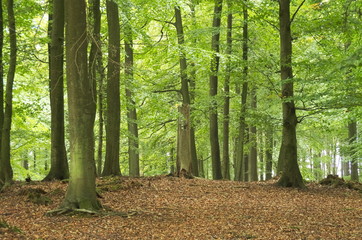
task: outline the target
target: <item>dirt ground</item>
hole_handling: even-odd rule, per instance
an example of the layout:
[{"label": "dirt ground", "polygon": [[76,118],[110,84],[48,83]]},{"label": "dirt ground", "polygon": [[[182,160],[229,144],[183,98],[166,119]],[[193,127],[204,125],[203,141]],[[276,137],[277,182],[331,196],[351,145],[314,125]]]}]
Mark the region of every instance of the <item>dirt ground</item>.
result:
[{"label": "dirt ground", "polygon": [[74,215],[49,217],[44,214],[58,207],[64,196],[68,184],[59,182],[45,182],[17,183],[0,195],[0,239],[140,239],[306,239],[323,239],[327,240],[340,239],[362,239],[362,192],[341,187],[335,188],[317,184],[309,184],[306,190],[282,188],[276,187],[272,181],[248,183],[229,181],[215,181],[200,179],[184,179],[164,177],[130,178],[122,177],[101,179],[97,180],[101,204],[118,212],[128,213],[127,217],[108,214],[94,216]]}]

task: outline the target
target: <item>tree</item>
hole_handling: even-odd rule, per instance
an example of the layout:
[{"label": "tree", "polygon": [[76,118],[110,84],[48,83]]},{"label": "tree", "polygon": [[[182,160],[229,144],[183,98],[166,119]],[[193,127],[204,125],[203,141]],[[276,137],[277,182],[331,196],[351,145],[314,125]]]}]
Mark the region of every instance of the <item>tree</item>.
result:
[{"label": "tree", "polygon": [[51,24],[51,33],[50,31],[51,40],[49,52],[50,85],[51,124],[51,165],[49,173],[44,179],[48,181],[51,180],[56,179],[60,180],[69,178],[69,170],[65,144],[64,129],[64,95],[63,80],[64,72],[63,74],[64,51],[64,0],[53,0],[52,7],[52,22],[47,24]]},{"label": "tree", "polygon": [[86,11],[86,4],[85,0],[65,0],[65,7],[66,33],[66,66],[69,116],[70,152],[70,174],[69,185],[66,194],[59,211],[70,210],[84,209],[92,211],[100,209],[101,206],[97,199],[95,184],[94,140],[94,135],[93,130],[96,108],[95,100],[93,97],[93,89],[92,80],[88,75],[87,34]]},{"label": "tree", "polygon": [[355,121],[351,121],[348,125],[348,132],[349,142],[351,150],[350,152],[351,158],[351,180],[354,181],[359,181],[358,170],[358,159],[356,155],[356,150],[357,130],[357,122]]},{"label": "tree", "polygon": [[[2,0],[0,0],[0,150],[1,148],[2,130],[4,119],[4,75],[3,60],[3,56],[4,36],[4,28],[3,13],[3,9]],[[1,160],[1,155],[0,158]]]},{"label": "tree", "polygon": [[13,172],[10,161],[10,134],[12,122],[13,102],[13,86],[15,75],[17,60],[17,46],[16,29],[14,11],[14,4],[13,0],[7,0],[8,25],[10,38],[10,57],[8,73],[6,83],[5,109],[4,113],[4,117],[1,136],[0,168],[0,189],[7,186],[7,185],[11,184],[13,177]]},{"label": "tree", "polygon": [[184,34],[181,11],[179,6],[175,6],[175,16],[176,20],[175,25],[176,29],[179,48],[179,58],[180,70],[181,84],[182,106],[179,107],[179,112],[180,114],[178,122],[177,147],[177,174],[179,175],[190,176],[192,173],[192,167],[195,167],[192,165],[191,144],[191,132],[190,109],[190,104],[189,81],[187,71],[187,62],[184,47]]},{"label": "tree", "polygon": [[243,55],[242,57],[244,62],[243,73],[243,81],[241,95],[240,94],[241,101],[241,105],[239,121],[239,135],[236,142],[236,160],[235,166],[236,164],[235,175],[235,180],[240,181],[247,181],[247,170],[248,172],[247,164],[244,160],[244,147],[246,139],[246,124],[245,120],[246,116],[246,107],[248,91],[248,40],[248,12],[247,5],[248,1],[246,0],[243,3],[243,48],[242,46]]},{"label": "tree", "polygon": [[212,25],[213,29],[211,45],[212,51],[214,52],[212,58],[210,67],[209,86],[209,95],[211,99],[211,104],[209,112],[210,143],[212,164],[213,180],[222,179],[221,166],[220,151],[218,129],[218,125],[217,102],[216,98],[218,90],[218,78],[219,64],[220,58],[218,54],[220,46],[220,30],[221,22],[222,4],[222,0],[215,0],[214,12],[213,17],[213,23]]},{"label": "tree", "polygon": [[279,156],[279,160],[282,164],[282,174],[278,182],[278,185],[286,187],[291,187],[304,188],[303,179],[298,166],[296,127],[298,122],[296,114],[296,110],[293,98],[293,82],[292,59],[292,48],[291,25],[293,19],[290,18],[290,0],[279,0],[279,13],[280,35],[280,63],[282,87],[282,102],[283,120],[282,141]]},{"label": "tree", "polygon": [[139,161],[139,146],[138,125],[136,104],[134,98],[133,86],[134,76],[134,61],[133,40],[133,36],[130,13],[130,9],[127,2],[127,6],[124,6],[126,18],[125,28],[125,73],[126,95],[127,118],[128,132],[128,145],[129,167],[129,176],[140,176]]},{"label": "tree", "polygon": [[[258,179],[258,171],[257,152],[257,128],[254,121],[254,123],[250,127],[250,138],[251,146],[249,160],[249,164],[250,172],[249,170],[250,176],[250,181],[257,181]],[[251,91],[251,109],[255,111],[256,111],[257,105],[256,87],[254,85]]]},{"label": "tree", "polygon": [[224,95],[223,124],[223,175],[225,179],[230,179],[230,160],[229,151],[230,119],[230,86],[231,68],[231,64],[232,44],[232,35],[233,19],[232,6],[232,2],[229,0],[227,3],[229,12],[227,18],[227,46],[226,53],[228,56],[226,68],[226,74],[224,82],[224,91],[225,97]]},{"label": "tree", "polygon": [[117,3],[112,0],[107,0],[106,3],[109,38],[108,43],[108,59],[107,82],[107,101],[106,124],[106,153],[104,167],[102,174],[103,176],[116,175],[121,175],[119,163],[120,143],[120,33],[119,12]]},{"label": "tree", "polygon": [[98,93],[97,99],[98,103],[98,136],[97,163],[97,175],[100,176],[102,172],[103,145],[103,128],[104,124],[103,119],[103,82],[104,76],[103,71],[101,41],[100,37],[101,23],[100,0],[90,0],[89,3],[90,10],[89,11],[89,21],[92,28],[91,35],[91,45],[89,57],[89,75],[92,80],[94,87],[98,85],[98,91],[94,90],[94,97],[96,92]]}]

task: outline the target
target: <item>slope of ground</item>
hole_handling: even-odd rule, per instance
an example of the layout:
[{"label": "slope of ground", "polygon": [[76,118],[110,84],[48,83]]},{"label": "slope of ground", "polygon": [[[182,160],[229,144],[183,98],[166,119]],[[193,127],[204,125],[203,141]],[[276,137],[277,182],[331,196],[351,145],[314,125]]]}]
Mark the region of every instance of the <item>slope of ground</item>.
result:
[{"label": "slope of ground", "polygon": [[45,216],[45,212],[57,208],[64,196],[67,184],[59,182],[25,184],[17,183],[0,195],[0,239],[160,239],[329,239],[362,239],[362,194],[358,191],[315,184],[309,185],[307,190],[290,189],[275,187],[272,182],[246,183],[227,181],[215,181],[199,179],[183,179],[170,177],[132,178],[119,177],[98,180],[98,191],[102,197],[101,201],[103,205],[116,211],[129,213],[127,217],[106,215],[100,216]]}]

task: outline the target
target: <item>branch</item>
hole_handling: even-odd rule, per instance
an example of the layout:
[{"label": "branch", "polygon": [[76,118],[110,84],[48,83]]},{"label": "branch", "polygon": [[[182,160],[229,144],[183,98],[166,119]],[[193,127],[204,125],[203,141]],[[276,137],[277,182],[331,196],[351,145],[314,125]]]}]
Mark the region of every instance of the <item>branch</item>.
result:
[{"label": "branch", "polygon": [[157,90],[152,92],[155,93],[159,93],[174,92],[181,93],[181,91],[176,89],[168,89],[166,90]]},{"label": "branch", "polygon": [[297,9],[294,13],[291,19],[290,24],[293,22],[298,12],[305,2],[307,0],[303,0],[301,4],[299,5]]}]

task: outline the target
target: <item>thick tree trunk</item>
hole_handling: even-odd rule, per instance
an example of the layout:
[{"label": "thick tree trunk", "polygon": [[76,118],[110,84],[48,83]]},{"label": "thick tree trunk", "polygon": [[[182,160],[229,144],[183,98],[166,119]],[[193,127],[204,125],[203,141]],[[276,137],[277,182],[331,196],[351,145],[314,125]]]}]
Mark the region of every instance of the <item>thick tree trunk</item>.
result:
[{"label": "thick tree trunk", "polygon": [[217,100],[216,100],[218,85],[218,79],[219,61],[220,59],[218,54],[220,46],[220,28],[221,22],[222,4],[222,0],[215,0],[213,23],[214,32],[212,38],[212,51],[214,52],[213,57],[211,61],[210,72],[211,72],[209,82],[210,89],[209,93],[211,100],[210,113],[209,111],[210,134],[210,143],[211,151],[212,165],[213,179],[222,179],[221,167],[220,150],[219,140],[218,127]]},{"label": "thick tree trunk", "polygon": [[230,179],[230,148],[229,150],[230,134],[230,88],[231,66],[231,58],[230,56],[232,52],[232,32],[233,18],[231,1],[230,0],[226,3],[228,3],[228,11],[229,11],[227,19],[227,48],[226,53],[228,56],[226,70],[226,74],[224,84],[224,101],[223,118],[224,116],[223,123],[223,173],[224,179]]},{"label": "thick tree trunk", "polygon": [[12,110],[13,88],[13,84],[15,76],[16,67],[17,61],[17,45],[15,23],[14,8],[14,4],[13,0],[8,0],[7,3],[8,21],[10,40],[10,56],[8,73],[6,82],[6,86],[5,107],[3,124],[2,129],[1,141],[0,164],[0,190],[4,186],[11,184],[13,176],[13,172],[10,161],[10,134],[12,119]]},{"label": "thick tree trunk", "polygon": [[282,143],[279,158],[282,164],[282,175],[278,182],[278,185],[288,187],[296,187],[301,188],[305,187],[298,165],[297,150],[297,143],[296,130],[297,122],[296,111],[293,98],[293,84],[292,77],[293,79],[292,66],[292,44],[291,31],[290,8],[290,0],[280,0],[279,3],[280,39],[280,57],[282,89],[282,100],[283,120]]},{"label": "thick tree trunk", "polygon": [[192,155],[191,133],[190,110],[190,103],[189,80],[187,72],[187,63],[186,56],[184,50],[184,35],[182,19],[181,11],[179,6],[175,6],[175,16],[176,20],[175,25],[176,29],[179,48],[179,60],[180,68],[181,84],[182,106],[179,110],[180,114],[178,126],[177,153],[177,158],[179,169],[177,169],[179,175],[188,176],[192,176],[192,168],[199,167],[191,163],[196,162],[192,160],[193,154]]},{"label": "thick tree trunk", "polygon": [[181,107],[179,107],[180,117],[179,116],[178,127],[177,152],[177,172],[178,176],[186,177],[190,177],[192,172],[191,170],[192,166],[191,155],[190,132],[190,105],[183,103]]},{"label": "thick tree trunk", "polygon": [[108,56],[107,88],[107,95],[106,140],[106,156],[102,176],[114,175],[121,175],[119,163],[120,143],[120,35],[119,12],[117,3],[111,0],[107,0],[106,4],[107,12],[107,17],[109,37]]},{"label": "thick tree trunk", "polygon": [[128,135],[128,144],[129,166],[129,175],[135,177],[140,175],[139,160],[139,141],[138,132],[137,113],[136,104],[134,100],[133,85],[134,76],[133,71],[134,65],[133,42],[133,38],[132,29],[130,21],[130,14],[127,9],[126,14],[128,17],[125,27],[125,67],[126,89],[126,99],[127,113]]},{"label": "thick tree trunk", "polygon": [[[3,59],[3,55],[4,35],[4,28],[3,13],[2,0],[0,0],[0,149],[1,149],[2,129],[4,121],[4,76]],[[1,159],[1,154],[0,157]]]},{"label": "thick tree trunk", "polygon": [[50,54],[49,58],[50,78],[50,94],[51,116],[51,165],[49,173],[44,179],[46,181],[56,179],[60,180],[69,178],[69,170],[65,144],[64,117],[64,74],[63,70],[64,54],[64,0],[53,0],[52,9],[53,9],[52,16],[51,28],[51,40],[49,52]]},{"label": "thick tree trunk", "polygon": [[356,146],[355,146],[357,138],[357,122],[355,121],[353,121],[348,124],[348,134],[350,147],[351,165],[351,180],[354,181],[359,181],[358,170],[358,158],[356,155]]},{"label": "thick tree trunk", "polygon": [[68,209],[76,209],[97,210],[101,207],[96,195],[95,180],[94,141],[94,135],[93,130],[96,108],[96,104],[93,95],[93,84],[88,75],[87,54],[87,35],[86,12],[86,4],[85,0],[65,0],[66,32],[66,51],[67,81],[69,117],[70,149],[70,179],[69,184],[64,201],[61,205],[61,208]]},{"label": "thick tree trunk", "polygon": [[246,125],[245,121],[247,96],[248,92],[248,33],[248,19],[247,0],[244,0],[243,7],[243,48],[243,59],[244,63],[243,72],[243,81],[241,95],[241,105],[239,121],[239,134],[237,142],[236,151],[236,161],[235,180],[239,181],[243,181],[244,178],[245,180],[244,173],[248,170],[243,167],[245,166],[244,159],[244,149],[245,139]]}]

